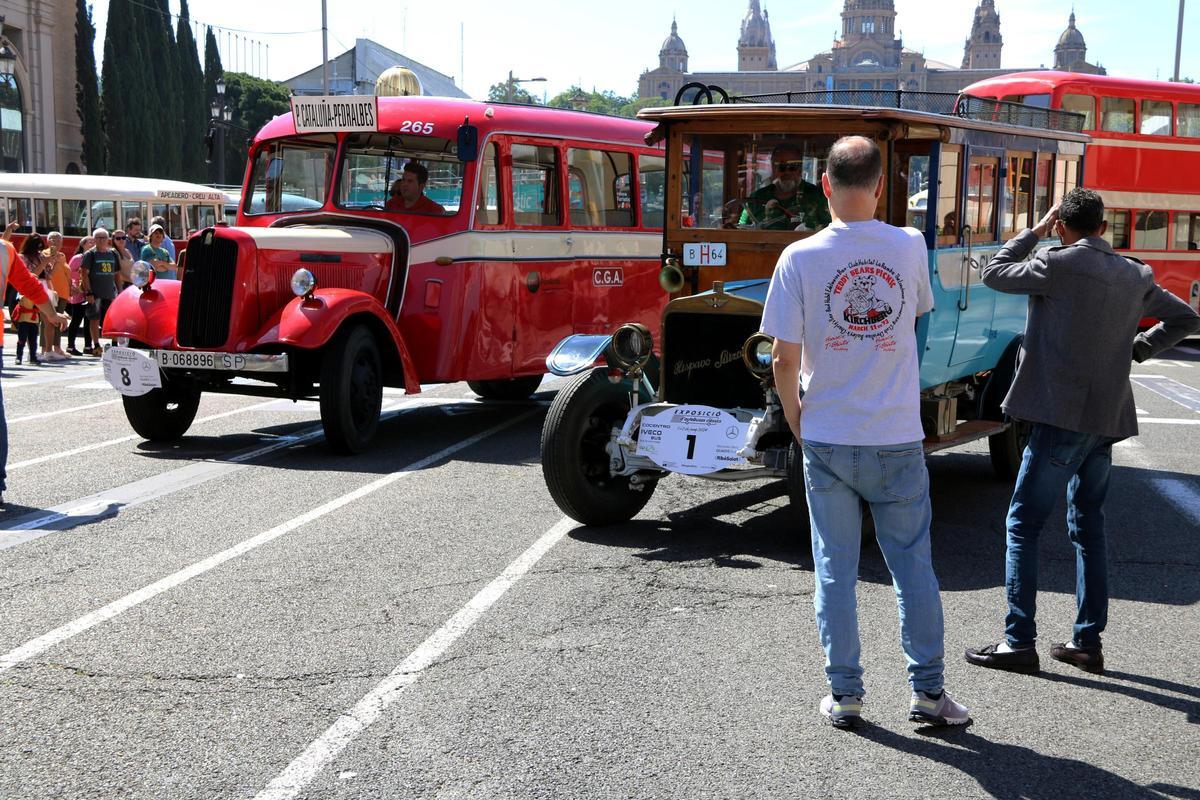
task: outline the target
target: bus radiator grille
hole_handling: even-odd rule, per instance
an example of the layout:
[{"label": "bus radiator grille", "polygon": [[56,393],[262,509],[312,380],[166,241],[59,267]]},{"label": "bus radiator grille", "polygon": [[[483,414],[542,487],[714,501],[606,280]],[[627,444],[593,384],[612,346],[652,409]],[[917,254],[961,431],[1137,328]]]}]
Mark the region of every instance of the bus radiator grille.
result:
[{"label": "bus radiator grille", "polygon": [[662,340],[664,400],[671,403],[708,405],[717,408],[762,408],[764,401],[763,386],[746,368],[742,359],[742,351],[747,338],[759,330],[760,318],[756,315],[675,312],[667,315],[664,321]]},{"label": "bus radiator grille", "polygon": [[235,241],[214,236],[196,239],[188,248],[186,267],[182,281],[177,329],[177,341],[181,346],[196,348],[216,348],[225,344],[229,336],[229,328],[238,256],[238,247]]}]

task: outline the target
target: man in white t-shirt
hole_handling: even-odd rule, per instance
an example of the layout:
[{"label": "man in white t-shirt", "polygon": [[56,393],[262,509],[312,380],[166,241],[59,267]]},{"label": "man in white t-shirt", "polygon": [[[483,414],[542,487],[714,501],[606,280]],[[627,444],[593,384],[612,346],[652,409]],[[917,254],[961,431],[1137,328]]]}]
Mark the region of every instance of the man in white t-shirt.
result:
[{"label": "man in white t-shirt", "polygon": [[860,546],[862,500],[870,503],[880,546],[893,577],[912,694],[909,719],[926,724],[965,724],[969,713],[943,691],[943,618],[938,585],[932,566],[929,534],[931,511],[919,408],[919,371],[915,325],[918,316],[933,309],[925,240],[918,230],[893,227],[873,218],[884,186],[881,152],[871,139],[855,136],[842,138],[831,148],[822,184],[834,220],[828,228],[787,248],[780,257],[767,298],[761,329],[774,337],[774,378],[786,418],[802,449],[816,581],[814,605],[831,691],[819,708],[835,727],[851,727],[859,721],[864,693],[855,595]]}]

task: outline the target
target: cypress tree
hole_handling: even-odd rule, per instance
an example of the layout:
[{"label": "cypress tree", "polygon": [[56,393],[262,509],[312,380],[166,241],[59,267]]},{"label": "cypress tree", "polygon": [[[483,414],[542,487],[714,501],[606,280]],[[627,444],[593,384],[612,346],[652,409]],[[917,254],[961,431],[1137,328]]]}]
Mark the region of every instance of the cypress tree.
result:
[{"label": "cypress tree", "polygon": [[[144,177],[152,175],[153,145],[158,135],[154,121],[161,118],[146,87],[152,73],[148,59],[147,19],[144,6],[137,0],[115,0],[110,7],[105,45],[105,77],[109,69],[110,49],[115,63],[113,72],[122,83],[116,93],[120,105],[112,111],[113,119],[119,119],[118,128],[121,138],[119,149],[123,156],[119,166],[109,157],[110,174]],[[102,95],[108,91],[107,77],[103,78]],[[107,133],[109,141],[113,142],[114,134],[110,129]]]},{"label": "cypress tree", "polygon": [[181,11],[176,34],[180,88],[179,92],[181,129],[182,176],[186,181],[203,182],[206,178],[203,141],[208,125],[208,102],[204,92],[205,82],[201,69],[197,47],[192,33],[187,0],[181,0]]},{"label": "cypress tree", "polygon": [[[210,107],[216,97],[216,83],[224,74],[216,38],[211,28],[207,28],[205,40],[204,76],[204,98],[206,106]],[[213,158],[213,162],[209,167],[210,183],[226,183],[225,176],[217,174],[217,159]]]},{"label": "cypress tree", "polygon": [[76,104],[81,123],[83,139],[81,160],[90,174],[105,174],[105,148],[104,131],[101,118],[99,89],[94,51],[95,31],[91,7],[86,5],[84,0],[76,0],[76,19],[75,42],[76,68]]},{"label": "cypress tree", "polygon": [[169,21],[169,11],[163,9],[167,0],[160,0],[155,6],[143,7],[141,13],[146,39],[147,70],[144,74],[146,123],[150,138],[144,174],[155,177],[178,177],[181,171],[181,149],[178,76],[178,61],[175,56],[174,37]]},{"label": "cypress tree", "polygon": [[122,34],[125,26],[129,25],[131,7],[127,0],[111,0],[108,13],[101,79],[101,116],[106,155],[106,164],[109,174],[131,175],[132,154],[136,145],[134,132],[128,124],[129,116],[128,111],[132,98],[132,65]]}]

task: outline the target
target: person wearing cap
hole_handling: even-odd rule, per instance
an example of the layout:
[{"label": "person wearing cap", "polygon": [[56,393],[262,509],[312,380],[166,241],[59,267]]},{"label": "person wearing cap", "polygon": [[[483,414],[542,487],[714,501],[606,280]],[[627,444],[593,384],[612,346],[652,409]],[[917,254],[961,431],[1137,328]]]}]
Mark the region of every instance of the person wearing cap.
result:
[{"label": "person wearing cap", "polygon": [[89,305],[87,315],[94,345],[92,355],[101,357],[100,334],[103,321],[109,307],[117,294],[117,285],[116,280],[120,270],[119,257],[111,247],[110,235],[107,229],[100,227],[93,230],[94,247],[84,254],[81,264],[81,273],[84,296]]},{"label": "person wearing cap", "polygon": [[162,245],[169,253],[171,261],[175,261],[177,257],[176,248],[174,242],[170,237],[165,235],[167,228],[167,222],[165,218],[161,216],[154,216],[151,221],[151,231],[155,225],[162,227],[164,232],[165,237]]},{"label": "person wearing cap", "polygon": [[162,225],[153,224],[149,232],[149,241],[142,249],[140,253],[140,260],[150,263],[153,267],[157,278],[176,279],[177,275],[174,258],[164,245],[164,240],[167,240],[165,230]]},{"label": "person wearing cap", "polygon": [[[58,312],[50,302],[49,295],[41,283],[27,268],[10,241],[4,240],[0,242],[0,296],[3,296],[10,282],[18,293],[32,301],[43,318],[60,329],[69,322],[68,316]],[[8,448],[7,423],[4,415],[2,390],[0,390],[0,508],[4,505],[3,492],[7,491],[6,480],[6,467]],[[0,362],[2,362],[2,349],[0,349]]]}]

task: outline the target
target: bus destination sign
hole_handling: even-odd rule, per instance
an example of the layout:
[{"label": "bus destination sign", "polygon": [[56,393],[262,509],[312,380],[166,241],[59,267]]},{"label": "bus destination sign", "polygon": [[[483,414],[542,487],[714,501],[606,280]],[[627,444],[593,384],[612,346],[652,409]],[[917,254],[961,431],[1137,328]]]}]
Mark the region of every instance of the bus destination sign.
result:
[{"label": "bus destination sign", "polygon": [[291,103],[295,129],[298,134],[336,132],[374,132],[378,130],[378,111],[377,98],[373,96],[292,96]]}]

